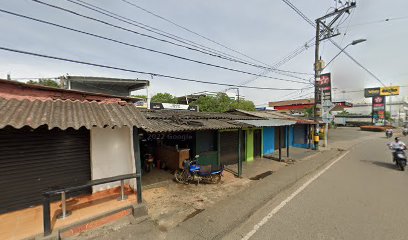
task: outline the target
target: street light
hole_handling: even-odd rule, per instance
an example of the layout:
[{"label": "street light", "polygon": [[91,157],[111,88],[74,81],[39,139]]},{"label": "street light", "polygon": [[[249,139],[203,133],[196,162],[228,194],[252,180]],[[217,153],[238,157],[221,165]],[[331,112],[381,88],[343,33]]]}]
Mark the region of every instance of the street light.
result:
[{"label": "street light", "polygon": [[333,62],[334,59],[338,57],[341,53],[345,51],[345,49],[351,45],[356,45],[363,42],[367,41],[367,39],[358,39],[353,41],[347,45],[342,49],[341,50],[338,54],[333,57],[322,70],[322,71],[332,62]]}]

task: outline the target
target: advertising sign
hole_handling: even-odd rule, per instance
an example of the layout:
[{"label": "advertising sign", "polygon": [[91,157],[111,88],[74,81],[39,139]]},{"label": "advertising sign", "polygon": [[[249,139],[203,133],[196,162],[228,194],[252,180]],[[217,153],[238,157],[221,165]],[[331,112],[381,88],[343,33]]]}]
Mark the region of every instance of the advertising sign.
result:
[{"label": "advertising sign", "polygon": [[372,98],[372,116],[375,124],[376,123],[383,123],[385,120],[385,98],[386,100],[385,96],[378,96]]},{"label": "advertising sign", "polygon": [[321,94],[322,94],[321,100],[325,101],[326,100],[330,101],[332,100],[331,87],[331,74],[329,73],[324,74],[320,75],[320,83],[319,85]]},{"label": "advertising sign", "polygon": [[185,110],[194,111],[198,112],[199,111],[198,106],[191,106],[183,104],[162,103],[151,103],[150,106],[151,109],[158,110],[168,109],[169,110]]},{"label": "advertising sign", "polygon": [[380,95],[383,96],[390,96],[399,95],[400,89],[400,87],[398,86],[392,86],[388,87],[381,87],[380,90]]},{"label": "advertising sign", "polygon": [[364,96],[367,98],[371,97],[384,96],[390,96],[399,95],[400,89],[400,87],[398,86],[389,86],[391,87],[372,88],[368,88],[364,89]]},{"label": "advertising sign", "polygon": [[380,88],[368,88],[364,89],[364,96],[367,98],[380,96]]}]

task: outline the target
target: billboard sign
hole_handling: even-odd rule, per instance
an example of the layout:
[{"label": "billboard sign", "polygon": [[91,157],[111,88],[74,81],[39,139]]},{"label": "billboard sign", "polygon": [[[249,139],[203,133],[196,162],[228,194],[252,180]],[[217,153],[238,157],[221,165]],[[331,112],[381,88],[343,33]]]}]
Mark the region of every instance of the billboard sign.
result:
[{"label": "billboard sign", "polygon": [[330,101],[332,100],[331,87],[331,73],[328,73],[320,75],[320,81],[319,85],[320,91],[319,91],[322,95],[321,99],[323,102],[326,101]]},{"label": "billboard sign", "polygon": [[385,104],[386,98],[387,97],[383,96],[372,97],[372,114],[374,121],[374,123],[383,123],[385,120]]},{"label": "billboard sign", "polygon": [[364,96],[367,98],[380,96],[380,88],[368,88],[364,89]]},{"label": "billboard sign", "polygon": [[383,96],[390,96],[399,95],[400,89],[400,87],[398,86],[392,86],[388,87],[381,87],[380,90],[380,95]]},{"label": "billboard sign", "polygon": [[390,96],[399,95],[400,89],[400,87],[398,86],[389,86],[391,87],[386,87],[368,88],[364,89],[364,96],[367,98],[381,96]]},{"label": "billboard sign", "polygon": [[150,109],[157,110],[165,110],[163,109],[172,110],[183,110],[194,111],[198,112],[199,111],[198,106],[191,106],[183,104],[162,103],[161,103],[151,103],[150,105]]}]

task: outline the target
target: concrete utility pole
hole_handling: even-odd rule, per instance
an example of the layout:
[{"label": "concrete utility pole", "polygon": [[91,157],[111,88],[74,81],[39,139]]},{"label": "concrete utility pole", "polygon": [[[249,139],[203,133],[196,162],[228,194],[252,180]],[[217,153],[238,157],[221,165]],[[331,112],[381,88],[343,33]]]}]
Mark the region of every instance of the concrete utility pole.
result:
[{"label": "concrete utility pole", "polygon": [[[321,71],[325,68],[322,59],[321,61],[319,51],[320,41],[322,41],[340,35],[340,33],[334,31],[333,25],[337,22],[342,15],[349,12],[351,9],[356,7],[356,2],[350,2],[345,6],[340,9],[335,9],[333,12],[329,13],[322,17],[316,19],[316,29],[315,52],[314,74],[315,78],[315,99],[313,112],[314,114],[314,121],[317,122],[319,117],[322,113],[322,105],[323,101],[322,96],[319,92],[320,78]],[[314,128],[313,140],[314,142],[314,149],[318,151],[319,144],[318,127],[317,123]],[[325,132],[325,136],[327,139],[327,132]],[[318,112],[318,105],[321,110]],[[320,112],[320,114],[317,113]]]}]

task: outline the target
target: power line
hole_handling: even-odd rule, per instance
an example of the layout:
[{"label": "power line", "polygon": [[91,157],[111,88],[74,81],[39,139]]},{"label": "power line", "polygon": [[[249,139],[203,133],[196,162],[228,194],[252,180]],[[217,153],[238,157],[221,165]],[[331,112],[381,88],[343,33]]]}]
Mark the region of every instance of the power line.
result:
[{"label": "power line", "polygon": [[207,40],[222,47],[238,54],[254,61],[268,66],[269,65],[261,61],[255,59],[239,51],[233,49],[227,46],[209,38],[204,36],[177,23],[173,21],[161,16],[138,5],[129,1],[125,0],[121,0],[121,1],[126,3],[137,8],[154,16],[167,22],[184,30],[195,35]]},{"label": "power line", "polygon": [[164,36],[177,41],[208,51],[214,53],[220,54],[243,61],[243,59],[233,56],[229,54],[200,44],[173,34],[159,29],[142,23],[130,18],[125,17],[113,12],[97,6],[86,2],[81,0],[77,0],[77,2],[70,0],[65,0],[91,10],[118,20],[132,25],[157,34],[161,36]]},{"label": "power line", "polygon": [[[314,41],[314,37],[311,39],[303,45],[293,51],[287,55],[287,56],[280,60],[274,63],[272,66],[277,68],[283,65],[306,50],[308,49],[309,44],[310,44]],[[241,85],[245,85],[258,79],[260,77],[255,77],[241,83]],[[260,73],[261,77],[265,76],[271,71],[267,69]]]},{"label": "power line", "polygon": [[[68,30],[83,34],[101,39],[113,42],[119,44],[144,50],[180,59],[212,67],[245,74],[255,76],[261,76],[258,74],[249,72],[223,66],[213,64],[200,61],[168,53],[152,49],[139,46],[129,43],[106,37],[99,35],[68,27],[50,22],[34,18],[4,10],[0,8],[0,12],[1,12],[19,17],[42,23],[50,25]],[[268,78],[277,80],[282,81],[298,83],[306,84],[308,82],[303,82],[294,80],[277,78],[273,77],[268,77]]]},{"label": "power line", "polygon": [[124,68],[107,65],[105,65],[94,63],[71,59],[48,55],[31,52],[3,47],[0,46],[0,50],[18,53],[28,55],[45,58],[62,61],[74,63],[91,66],[116,70],[121,71],[141,74],[160,77],[173,79],[183,81],[193,82],[200,83],[215,85],[224,86],[235,87],[248,88],[264,90],[299,90],[303,89],[285,88],[273,88],[265,87],[247,86],[237,85],[225,83],[220,83],[204,81],[193,79],[162,74],[142,71]]},{"label": "power line", "polygon": [[[222,57],[223,56],[213,54],[194,48],[176,43],[163,39],[159,38],[146,34],[142,33],[126,28],[116,25],[110,23],[102,20],[84,15],[73,11],[66,8],[61,7],[43,2],[39,0],[31,0],[33,1],[40,4],[53,8],[84,18],[94,21],[116,28],[129,32],[145,37],[151,38],[156,40],[177,46],[209,55],[216,57],[221,58],[228,60],[232,60],[231,59]],[[261,66],[243,62],[239,62],[238,60],[234,60],[232,61],[237,62],[265,69],[266,67]],[[279,70],[277,71],[281,71],[283,70]],[[252,75],[254,74],[250,74],[248,75]],[[297,82],[299,81],[295,81],[293,82]]]},{"label": "power line", "polygon": [[[354,58],[332,39],[329,39],[330,42],[345,54],[354,62],[364,70],[368,73],[380,83],[384,86],[386,85],[373,73],[365,67]],[[287,0],[281,0],[284,2],[297,13],[307,22],[312,26],[315,28],[316,28],[316,23],[315,23],[305,15],[289,1]]]},{"label": "power line", "polygon": [[[313,75],[310,73],[298,72],[294,71],[284,70],[275,68],[271,69],[271,68],[251,63],[242,59],[214,49],[208,47],[180,37],[170,33],[164,32],[166,34],[159,33],[164,31],[162,31],[156,28],[153,28],[144,24],[128,18],[124,17],[120,15],[107,10],[88,3],[81,0],[76,0],[77,2],[70,0],[64,0],[76,4],[104,15],[126,23],[143,29],[169,38],[178,41],[182,42],[182,43],[194,46],[216,54],[222,54],[214,57],[219,57],[223,59],[238,63],[249,65],[254,67],[266,69],[275,71],[279,74],[285,75],[287,76],[291,76],[295,78],[302,79],[298,77],[282,73],[290,73],[304,75]],[[158,31],[153,31],[147,28],[151,28]],[[226,54],[229,57],[225,57]],[[89,6],[85,6],[85,4]]]},{"label": "power line", "polygon": [[350,27],[354,27],[366,25],[370,25],[374,24],[383,23],[394,21],[403,20],[408,20],[408,16],[402,16],[404,17],[399,17],[389,18],[378,20],[371,21],[359,23],[348,26]]}]

